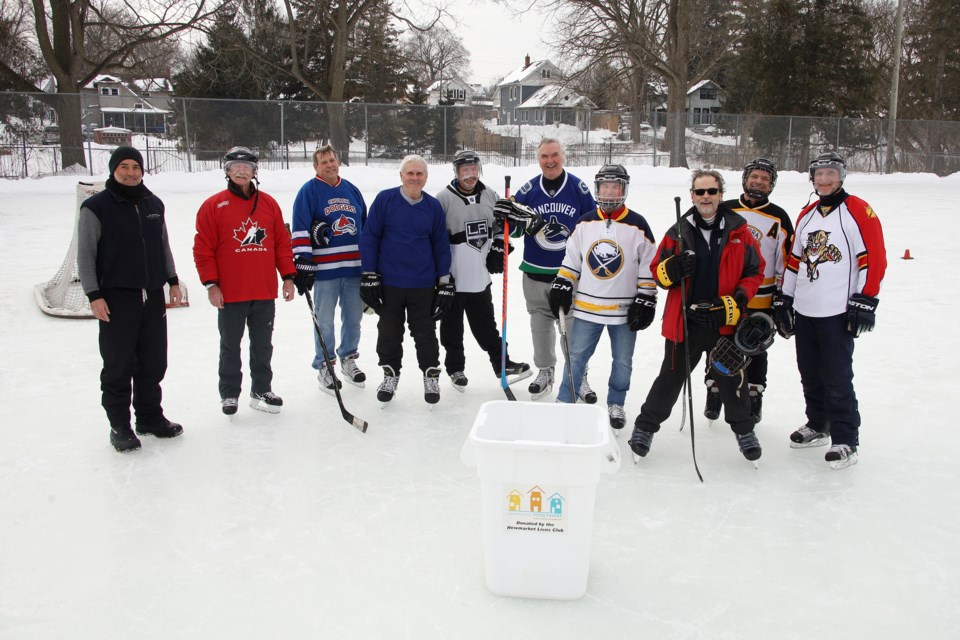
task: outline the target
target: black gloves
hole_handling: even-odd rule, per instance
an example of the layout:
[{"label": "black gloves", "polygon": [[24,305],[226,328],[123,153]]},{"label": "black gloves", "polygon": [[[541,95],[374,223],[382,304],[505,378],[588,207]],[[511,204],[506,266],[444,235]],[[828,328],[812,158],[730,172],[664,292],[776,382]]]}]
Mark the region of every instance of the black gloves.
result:
[{"label": "black gloves", "polygon": [[311,257],[301,255],[297,255],[295,259],[296,274],[294,278],[294,284],[299,295],[303,295],[312,289],[314,284],[315,278],[316,266]]},{"label": "black gloves", "polygon": [[455,285],[451,276],[451,282],[439,283],[436,285],[432,311],[432,316],[434,320],[438,320],[452,307],[455,297]]},{"label": "black gloves", "polygon": [[333,236],[333,231],[330,225],[324,221],[314,221],[310,230],[310,237],[313,248],[322,248],[328,246]]},{"label": "black gloves", "polygon": [[664,288],[669,288],[680,282],[682,278],[689,277],[693,275],[696,263],[696,256],[693,250],[687,250],[678,255],[673,255],[658,264],[656,275],[659,284]]},{"label": "black gloves", "polygon": [[372,309],[378,314],[383,305],[383,299],[382,278],[380,274],[373,272],[365,272],[361,274],[360,295],[362,302]]},{"label": "black gloves", "polygon": [[654,319],[656,310],[656,298],[646,295],[638,294],[628,309],[628,326],[631,331],[639,331],[648,328]]},{"label": "black gloves", "polygon": [[692,312],[688,318],[696,324],[713,329],[717,329],[725,325],[734,326],[738,323],[746,308],[747,302],[746,295],[739,289],[731,296],[722,296],[709,302],[700,302],[691,307]]},{"label": "black gloves", "polygon": [[793,297],[783,295],[778,292],[773,296],[771,305],[777,330],[780,336],[786,339],[790,338],[794,334],[795,324],[795,320],[793,306]]},{"label": "black gloves", "polygon": [[497,221],[502,225],[504,220],[506,220],[515,227],[529,234],[536,234],[546,223],[539,214],[528,206],[518,203],[511,199],[500,199],[495,203],[494,210],[494,215]]},{"label": "black gloves", "polygon": [[569,313],[572,303],[572,293],[573,285],[571,281],[565,278],[560,277],[556,277],[552,283],[549,295],[549,304],[554,317],[559,318],[559,312],[562,307],[565,313]]},{"label": "black gloves", "polygon": [[[504,252],[504,243],[502,237],[494,237],[491,246],[486,258],[486,267],[489,273],[494,274],[499,274],[503,273]],[[509,253],[513,252],[514,248],[511,243],[509,246]]]},{"label": "black gloves", "polygon": [[846,316],[847,330],[853,337],[857,337],[864,332],[872,331],[875,325],[875,311],[879,301],[877,298],[858,293],[852,295],[848,302]]}]

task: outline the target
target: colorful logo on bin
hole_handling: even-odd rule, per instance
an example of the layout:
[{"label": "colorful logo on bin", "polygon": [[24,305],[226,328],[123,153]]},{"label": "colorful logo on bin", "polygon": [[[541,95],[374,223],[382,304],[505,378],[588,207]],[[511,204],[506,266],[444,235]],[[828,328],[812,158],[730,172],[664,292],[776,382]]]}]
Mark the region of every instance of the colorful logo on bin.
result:
[{"label": "colorful logo on bin", "polygon": [[506,531],[522,531],[564,533],[566,529],[567,505],[566,499],[559,491],[545,490],[539,486],[534,486],[527,489],[511,488],[505,493],[506,507],[504,512]]}]

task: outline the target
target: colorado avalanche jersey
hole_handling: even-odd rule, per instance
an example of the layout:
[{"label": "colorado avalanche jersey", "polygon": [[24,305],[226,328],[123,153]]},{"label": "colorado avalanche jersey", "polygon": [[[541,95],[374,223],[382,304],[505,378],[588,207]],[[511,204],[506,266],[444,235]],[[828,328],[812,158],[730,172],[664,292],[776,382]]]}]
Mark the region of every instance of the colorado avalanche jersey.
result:
[{"label": "colorado avalanche jersey", "polygon": [[887,263],[881,225],[872,208],[864,201],[854,196],[847,196],[839,206],[826,212],[821,211],[818,201],[804,209],[798,218],[796,231],[783,282],[783,293],[794,298],[793,306],[798,313],[810,317],[827,317],[845,313],[850,296],[855,293],[877,297]]},{"label": "colorado avalanche jersey", "polygon": [[543,185],[543,175],[539,176],[525,183],[515,195],[516,201],[528,206],[538,212],[547,224],[534,236],[524,236],[523,260],[519,268],[526,273],[545,275],[555,275],[565,255],[566,242],[578,220],[584,215],[594,212],[597,207],[587,184],[569,172],[565,172],[563,181],[559,189],[553,194],[547,192]]},{"label": "colorado avalanche jersey", "polygon": [[[292,241],[295,256],[302,255],[311,256],[317,267],[316,280],[329,280],[345,277],[360,277],[359,237],[367,216],[367,209],[362,196],[357,188],[348,181],[341,179],[334,186],[316,177],[303,185],[297,195],[293,207]],[[327,247],[313,248],[309,234],[313,221],[325,221],[331,226],[332,236]]]},{"label": "colorado avalanche jersey", "polygon": [[608,216],[598,209],[580,219],[567,242],[563,262],[557,275],[579,283],[572,309],[574,317],[601,324],[625,324],[628,310],[638,292],[656,299],[657,287],[649,267],[658,249],[648,222],[640,215],[624,207]]}]

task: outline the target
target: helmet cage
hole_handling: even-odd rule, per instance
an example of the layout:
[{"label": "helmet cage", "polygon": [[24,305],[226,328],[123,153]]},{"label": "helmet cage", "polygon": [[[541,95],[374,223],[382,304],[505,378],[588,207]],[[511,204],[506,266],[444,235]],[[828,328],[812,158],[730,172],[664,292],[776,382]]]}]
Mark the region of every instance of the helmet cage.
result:
[{"label": "helmet cage", "polygon": [[[746,165],[743,170],[742,177],[742,185],[744,193],[752,198],[760,199],[767,198],[774,189],[776,185],[778,174],[777,170],[773,162],[764,158],[757,158]],[[759,170],[766,171],[770,176],[770,193],[763,193],[748,190],[747,183],[748,178],[754,170]]]},{"label": "helmet cage", "polygon": [[[630,178],[628,173],[622,165],[604,165],[596,175],[595,180],[595,200],[602,210],[609,211],[614,211],[620,208],[625,202],[628,193]],[[600,188],[603,183],[616,183],[620,185],[620,195],[615,197],[601,196]]]}]

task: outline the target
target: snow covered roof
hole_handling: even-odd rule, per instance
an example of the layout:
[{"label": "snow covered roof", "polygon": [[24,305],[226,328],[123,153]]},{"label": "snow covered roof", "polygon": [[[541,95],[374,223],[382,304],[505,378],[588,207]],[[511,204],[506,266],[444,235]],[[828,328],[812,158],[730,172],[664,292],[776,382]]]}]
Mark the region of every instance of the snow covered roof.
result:
[{"label": "snow covered roof", "polygon": [[688,95],[698,90],[702,87],[708,84],[712,84],[719,87],[716,83],[709,79],[705,79],[695,84],[689,89],[687,93]]},{"label": "snow covered roof", "polygon": [[129,107],[100,107],[99,110],[105,113],[126,113],[149,114],[159,114],[172,113],[172,111],[154,107],[144,102],[143,106]]},{"label": "snow covered roof", "polygon": [[131,80],[130,84],[137,88],[138,90],[148,92],[173,92],[172,82],[166,78],[161,77],[159,78],[144,78]]},{"label": "snow covered roof", "polygon": [[587,98],[561,85],[551,84],[540,89],[524,102],[516,108],[530,108],[555,107],[568,108],[584,108],[595,109],[596,105]]},{"label": "snow covered roof", "polygon": [[557,68],[548,60],[532,61],[529,66],[524,67],[522,66],[509,73],[501,80],[500,85],[521,83],[535,73],[546,67]]},{"label": "snow covered roof", "polygon": [[118,83],[118,84],[122,82],[118,77],[105,74],[101,74],[96,76],[89,82],[83,87],[86,89],[96,89],[98,84],[103,82],[112,83]]}]

